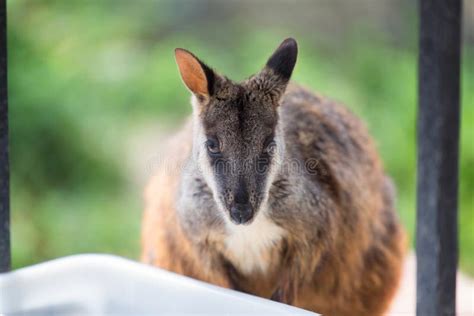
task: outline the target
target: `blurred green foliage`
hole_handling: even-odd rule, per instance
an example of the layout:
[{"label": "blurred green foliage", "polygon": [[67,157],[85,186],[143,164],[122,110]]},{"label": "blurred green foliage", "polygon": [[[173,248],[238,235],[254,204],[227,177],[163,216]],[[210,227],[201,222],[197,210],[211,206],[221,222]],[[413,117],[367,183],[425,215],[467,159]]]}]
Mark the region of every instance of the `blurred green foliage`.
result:
[{"label": "blurred green foliage", "polygon": [[[362,17],[350,24],[343,33],[321,28],[309,29],[298,19],[288,20],[275,18],[274,23],[251,23],[246,15],[229,9],[223,13],[190,1],[42,1],[10,0],[8,6],[10,123],[11,141],[13,265],[19,267],[69,254],[84,252],[108,252],[138,259],[142,187],[134,182],[126,161],[129,141],[142,127],[169,126],[181,121],[190,113],[189,95],[182,85],[174,63],[173,50],[176,46],[188,48],[231,79],[240,80],[257,71],[282,39],[291,35],[299,40],[300,54],[293,80],[345,103],[365,120],[378,144],[388,171],[398,185],[398,210],[412,238],[415,224],[416,101],[417,75],[416,34],[409,31],[417,28],[414,7],[401,7],[404,20],[401,34],[394,35],[370,26],[373,20]],[[474,151],[472,128],[474,121],[474,53],[472,45],[465,44],[462,71],[462,103],[460,215],[461,267],[474,275],[474,215],[473,211]],[[300,2],[308,7],[312,3]]]}]

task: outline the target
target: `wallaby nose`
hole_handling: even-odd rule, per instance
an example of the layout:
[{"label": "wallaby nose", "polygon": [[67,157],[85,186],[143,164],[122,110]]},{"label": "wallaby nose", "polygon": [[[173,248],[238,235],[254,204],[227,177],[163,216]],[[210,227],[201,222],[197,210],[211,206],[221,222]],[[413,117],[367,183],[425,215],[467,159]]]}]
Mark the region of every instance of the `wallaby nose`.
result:
[{"label": "wallaby nose", "polygon": [[249,203],[242,204],[240,203],[236,203],[235,205],[231,207],[230,215],[232,222],[233,222],[238,225],[243,224],[249,221],[253,216],[253,212],[251,207]]}]

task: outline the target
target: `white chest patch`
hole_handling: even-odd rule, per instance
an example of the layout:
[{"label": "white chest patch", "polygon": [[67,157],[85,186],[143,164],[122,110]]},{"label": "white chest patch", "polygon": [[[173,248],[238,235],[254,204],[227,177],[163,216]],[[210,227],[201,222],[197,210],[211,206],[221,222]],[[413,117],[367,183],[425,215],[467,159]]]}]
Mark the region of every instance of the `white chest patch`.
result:
[{"label": "white chest patch", "polygon": [[284,235],[284,230],[272,222],[263,214],[258,214],[253,223],[249,225],[235,225],[228,222],[228,235],[226,239],[226,247],[228,258],[242,273],[247,274],[257,270],[265,273],[270,263],[270,253],[273,247],[279,243]]}]

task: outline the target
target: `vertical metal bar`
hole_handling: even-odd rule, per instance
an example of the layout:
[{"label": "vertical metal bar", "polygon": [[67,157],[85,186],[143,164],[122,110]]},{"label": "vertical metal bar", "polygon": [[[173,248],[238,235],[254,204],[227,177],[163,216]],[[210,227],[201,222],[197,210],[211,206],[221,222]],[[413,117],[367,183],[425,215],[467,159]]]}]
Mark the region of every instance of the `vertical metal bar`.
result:
[{"label": "vertical metal bar", "polygon": [[459,132],[460,107],[461,14],[462,10],[461,0],[420,0],[419,75],[418,146],[417,209],[417,232],[416,236],[417,268],[417,316],[455,315],[456,285],[456,274],[458,258],[457,217]]},{"label": "vertical metal bar", "polygon": [[0,0],[0,272],[9,271],[11,258],[10,251],[10,235],[9,212],[9,167],[8,144],[8,114],[7,91],[7,36],[6,13],[6,0]]}]

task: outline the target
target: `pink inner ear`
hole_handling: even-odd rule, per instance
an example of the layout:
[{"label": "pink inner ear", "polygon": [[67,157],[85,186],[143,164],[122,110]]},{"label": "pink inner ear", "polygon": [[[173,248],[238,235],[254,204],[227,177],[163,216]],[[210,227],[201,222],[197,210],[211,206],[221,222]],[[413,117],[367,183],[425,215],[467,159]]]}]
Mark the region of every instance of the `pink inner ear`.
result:
[{"label": "pink inner ear", "polygon": [[208,96],[209,94],[208,89],[208,85],[205,73],[202,67],[197,59],[190,53],[185,50],[181,49],[175,49],[175,56],[182,79],[187,87],[192,92],[197,95]]}]

